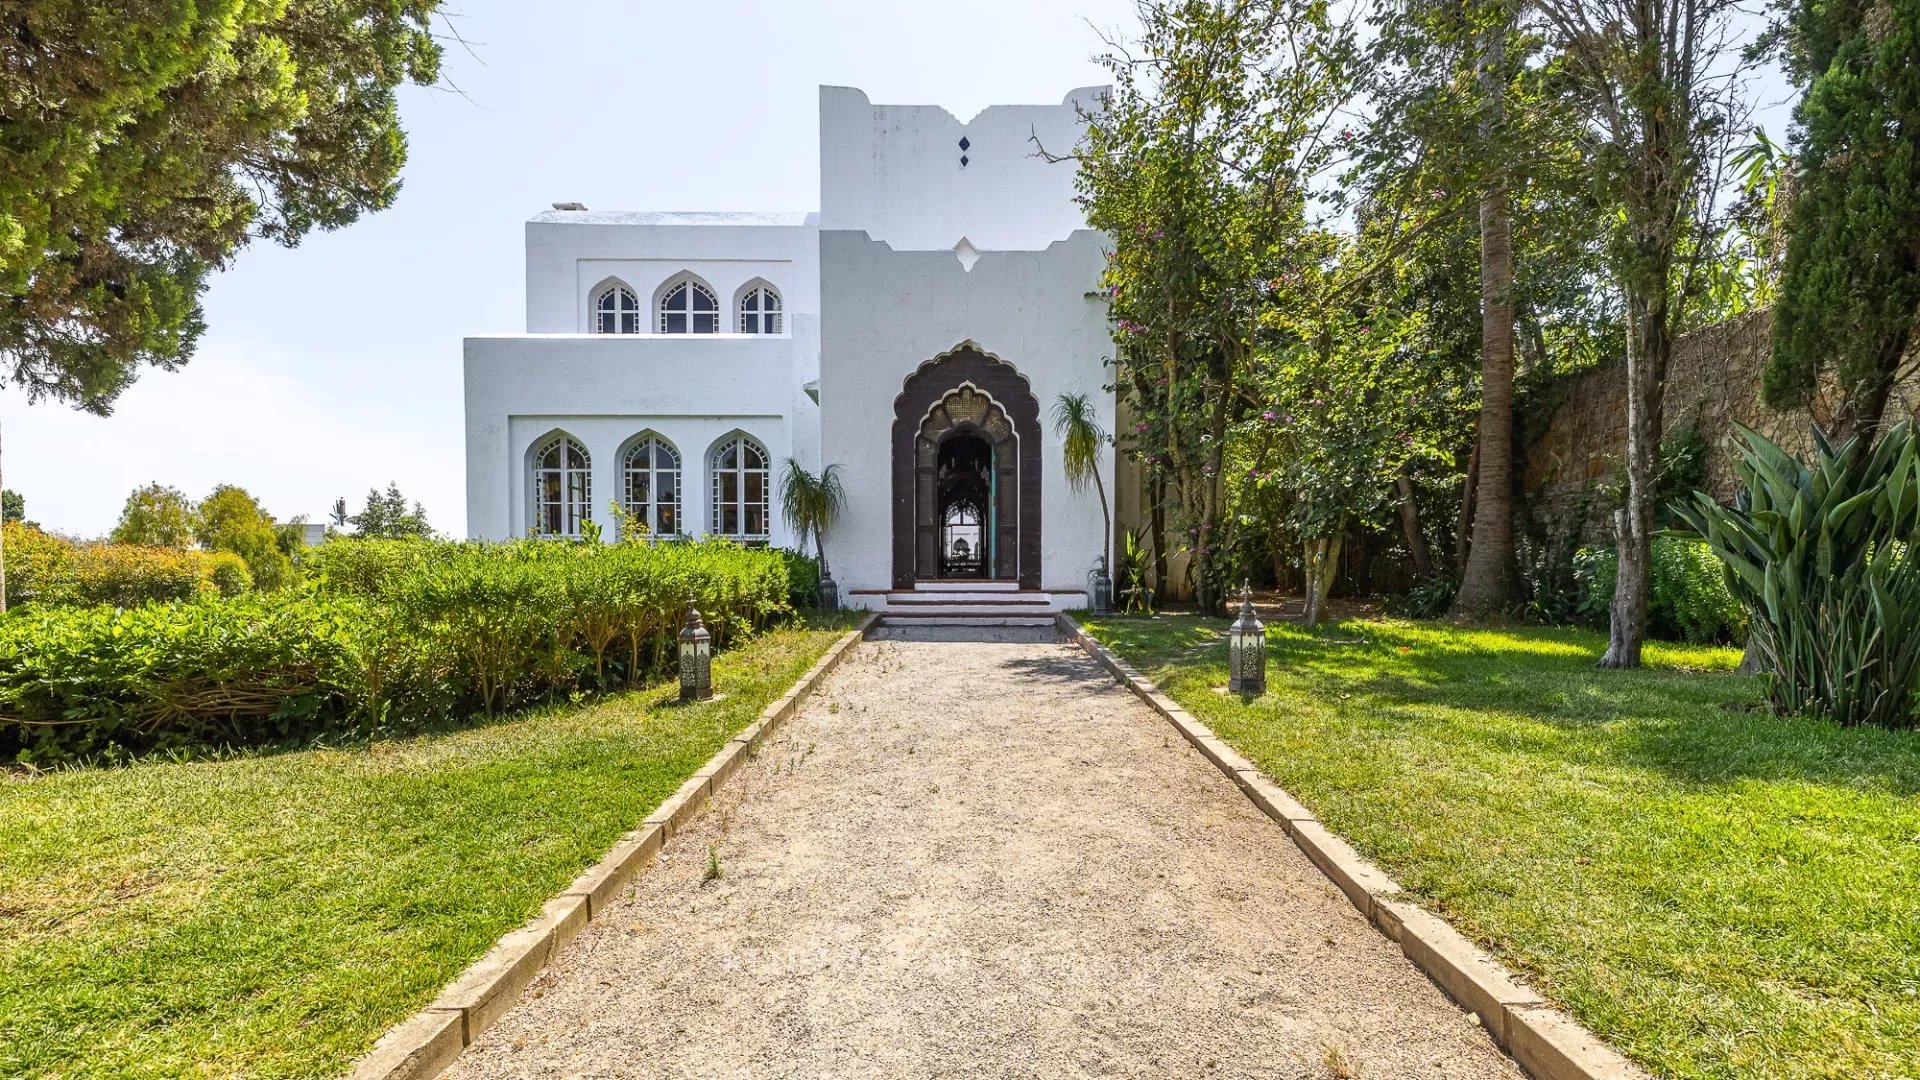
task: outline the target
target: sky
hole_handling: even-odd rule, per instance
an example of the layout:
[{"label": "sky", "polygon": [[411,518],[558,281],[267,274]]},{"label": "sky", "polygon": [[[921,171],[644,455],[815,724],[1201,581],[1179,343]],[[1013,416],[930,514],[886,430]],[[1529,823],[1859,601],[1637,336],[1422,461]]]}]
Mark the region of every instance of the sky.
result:
[{"label": "sky", "polygon": [[[877,0],[541,0],[448,0],[453,23],[469,46],[448,45],[442,88],[404,88],[401,106],[411,152],[397,205],[337,232],[311,235],[295,250],[256,244],[214,280],[204,300],[208,329],[192,362],[176,373],[148,371],[104,419],[0,389],[5,486],[25,495],[28,519],[73,536],[106,534],[133,488],[157,480],[201,499],[220,482],[246,487],[279,519],[323,520],[336,496],[358,509],[368,489],[396,482],[442,532],[465,536],[461,355],[463,336],[524,330],[523,222],[556,201],[579,201],[594,209],[807,211],[818,208],[817,85],[860,86],[876,104],[940,104],[964,119],[993,103],[1056,103],[1071,89],[1108,81],[1092,58],[1101,47],[1097,32],[1131,29],[1131,0],[972,0],[958,5]],[[1784,112],[1775,93],[1767,127],[1781,135]]]},{"label": "sky", "polygon": [[460,90],[407,88],[401,106],[411,151],[398,203],[339,232],[309,235],[295,250],[256,244],[214,280],[204,300],[208,328],[192,361],[176,373],[149,370],[104,420],[0,388],[5,485],[25,496],[28,518],[69,535],[99,536],[111,529],[130,490],[157,479],[200,499],[221,482],[248,488],[276,518],[322,520],[338,495],[357,510],[369,488],[396,482],[442,532],[465,535],[461,353],[463,336],[524,330],[523,222],[555,201],[578,201],[600,210],[812,210],[818,208],[817,85],[857,85],[876,103],[939,104],[965,119],[992,103],[1057,103],[1071,88],[1107,82],[1091,58],[1100,46],[1093,29],[1128,26],[1128,0],[971,0],[964,4],[877,2],[449,0],[460,34],[472,48],[448,45],[443,80]]}]

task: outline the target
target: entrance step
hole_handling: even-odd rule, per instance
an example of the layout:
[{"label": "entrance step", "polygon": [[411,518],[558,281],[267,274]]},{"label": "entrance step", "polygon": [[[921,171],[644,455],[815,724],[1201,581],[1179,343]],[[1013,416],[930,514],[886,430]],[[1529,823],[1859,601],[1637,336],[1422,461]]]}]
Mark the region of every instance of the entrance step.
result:
[{"label": "entrance step", "polygon": [[1012,592],[1021,590],[1018,582],[974,579],[924,579],[915,581],[914,592]]}]

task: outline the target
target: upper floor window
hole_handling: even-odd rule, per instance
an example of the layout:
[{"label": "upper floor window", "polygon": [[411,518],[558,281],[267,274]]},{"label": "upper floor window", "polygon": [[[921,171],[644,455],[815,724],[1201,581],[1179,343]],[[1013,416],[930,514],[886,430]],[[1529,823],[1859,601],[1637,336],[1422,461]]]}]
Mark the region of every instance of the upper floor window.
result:
[{"label": "upper floor window", "polygon": [[625,484],[625,504],[628,512],[654,536],[667,537],[678,536],[681,530],[678,512],[681,501],[681,458],[671,444],[657,436],[649,436],[640,440],[627,451],[624,462]]},{"label": "upper floor window", "polygon": [[778,293],[770,286],[755,285],[748,288],[741,298],[740,307],[740,332],[744,334],[777,334],[781,332],[781,301]]},{"label": "upper floor window", "polygon": [[637,298],[633,292],[624,286],[614,285],[601,292],[596,301],[596,332],[606,334],[640,334],[641,312]]},{"label": "upper floor window", "polygon": [[711,462],[712,498],[712,533],[745,541],[763,541],[769,534],[771,478],[765,448],[746,435],[729,435],[714,449]]},{"label": "upper floor window", "polygon": [[565,434],[556,436],[539,448],[532,457],[533,531],[544,537],[580,537],[582,523],[591,519],[590,460],[585,448]]},{"label": "upper floor window", "polygon": [[660,332],[664,334],[718,333],[720,329],[720,310],[714,294],[701,283],[691,280],[683,280],[671,286],[664,294],[660,302]]}]

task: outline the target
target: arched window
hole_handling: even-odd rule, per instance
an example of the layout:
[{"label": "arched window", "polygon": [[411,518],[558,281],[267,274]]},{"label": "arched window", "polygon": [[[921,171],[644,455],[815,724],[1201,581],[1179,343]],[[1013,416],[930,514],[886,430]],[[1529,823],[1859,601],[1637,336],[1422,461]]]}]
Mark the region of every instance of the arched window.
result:
[{"label": "arched window", "polygon": [[713,293],[697,281],[683,280],[669,287],[660,300],[660,332],[664,334],[719,333],[719,306]]},{"label": "arched window", "polygon": [[637,298],[633,292],[624,286],[614,285],[601,292],[596,301],[596,332],[604,334],[640,334],[641,311]]},{"label": "arched window", "polygon": [[580,537],[582,523],[591,519],[591,490],[589,457],[585,449],[569,436],[559,434],[541,446],[532,457],[534,529],[538,535],[548,537]]},{"label": "arched window", "polygon": [[730,435],[717,444],[711,459],[712,495],[712,533],[746,541],[766,540],[769,533],[770,478],[767,455],[763,447],[751,438],[743,435]]},{"label": "arched window", "polygon": [[657,436],[648,436],[635,443],[626,453],[624,461],[625,492],[624,501],[627,511],[647,527],[651,535],[662,537],[678,536],[681,530],[679,511],[681,500],[681,462],[679,454],[669,443]]},{"label": "arched window", "polygon": [[751,287],[742,295],[740,303],[740,332],[744,334],[779,334],[781,329],[781,301],[778,293],[770,286],[756,285]]}]

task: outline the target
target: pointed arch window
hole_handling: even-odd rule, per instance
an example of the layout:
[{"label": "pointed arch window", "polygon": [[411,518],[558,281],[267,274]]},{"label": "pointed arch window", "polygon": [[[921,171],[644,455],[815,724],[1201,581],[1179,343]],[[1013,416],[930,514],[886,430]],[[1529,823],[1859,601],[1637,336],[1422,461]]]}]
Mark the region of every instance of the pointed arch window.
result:
[{"label": "pointed arch window", "polygon": [[770,474],[766,451],[756,440],[744,435],[730,435],[715,447],[710,464],[712,491],[712,515],[711,532],[745,542],[765,542],[770,532]]},{"label": "pointed arch window", "polygon": [[781,332],[782,313],[780,296],[771,286],[756,285],[748,288],[741,296],[739,327],[742,334],[777,334]]},{"label": "pointed arch window", "polygon": [[641,325],[641,310],[636,295],[624,285],[613,285],[602,291],[596,299],[595,331],[604,334],[639,334]]},{"label": "pointed arch window", "polygon": [[586,449],[569,436],[559,435],[542,444],[532,458],[533,528],[539,536],[575,538],[582,534],[581,524],[591,519],[591,490],[590,459]]},{"label": "pointed arch window", "polygon": [[664,334],[718,333],[720,329],[720,309],[714,294],[701,283],[689,279],[676,282],[662,295],[659,312],[660,332]]},{"label": "pointed arch window", "polygon": [[625,488],[623,501],[629,514],[647,526],[651,536],[674,537],[681,533],[681,457],[673,446],[658,436],[648,436],[635,443],[625,454],[624,465]]}]

